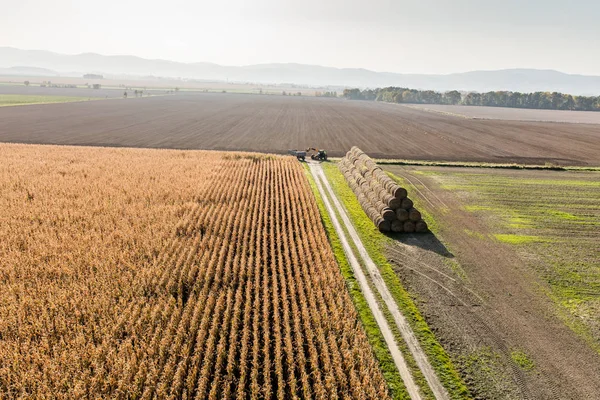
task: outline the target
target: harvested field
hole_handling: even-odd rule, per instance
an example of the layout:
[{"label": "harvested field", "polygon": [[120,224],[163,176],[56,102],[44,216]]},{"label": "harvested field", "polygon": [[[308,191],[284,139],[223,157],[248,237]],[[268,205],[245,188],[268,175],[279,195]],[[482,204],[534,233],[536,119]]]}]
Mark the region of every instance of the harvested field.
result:
[{"label": "harvested field", "polygon": [[192,152],[165,150],[101,149],[0,144],[0,397],[65,398],[308,398],[388,398],[387,388],[328,243],[316,203],[302,167],[295,159],[244,153]]},{"label": "harvested field", "polygon": [[506,120],[519,121],[577,123],[596,124],[600,124],[600,112],[586,111],[550,110],[530,109],[499,107],[472,106],[450,105],[426,104],[420,105],[415,104],[406,106],[427,111],[431,111],[445,113],[449,115],[453,115],[476,119]]},{"label": "harvested field", "polygon": [[0,94],[0,107],[9,106],[15,106],[35,104],[65,103],[70,102],[83,101],[87,101],[89,98],[73,97],[51,96],[42,96],[20,95],[6,95]]},{"label": "harvested field", "polygon": [[438,338],[459,366],[474,396],[489,399],[587,399],[600,398],[600,302],[600,224],[600,172],[544,171],[496,169],[385,166],[401,179],[418,208],[432,219],[430,226],[435,235],[400,239],[388,249],[388,257],[396,264],[396,273],[418,300],[419,307]]},{"label": "harvested field", "polygon": [[16,86],[6,85],[0,85],[0,95],[42,96],[55,96],[70,97],[93,98],[122,98],[124,90],[120,89],[99,89],[77,88],[57,88],[34,86],[14,85]]},{"label": "harvested field", "polygon": [[600,125],[471,120],[418,110],[393,104],[307,97],[224,94],[179,94],[124,102],[118,101],[31,106],[23,108],[0,109],[0,141],[8,142],[192,149],[241,150],[282,153],[289,149],[316,146],[327,149],[331,156],[342,156],[355,144],[374,158],[392,158],[453,161],[512,162],[542,164],[549,162],[566,165],[600,165]]},{"label": "harvested field", "polygon": [[50,80],[54,83],[59,84],[73,84],[81,86],[90,83],[101,83],[104,88],[120,88],[125,86],[136,88],[143,88],[161,90],[172,90],[177,87],[183,92],[188,91],[204,92],[205,91],[220,91],[225,90],[232,93],[259,93],[261,89],[265,93],[272,93],[280,95],[284,90],[288,93],[293,93],[302,92],[303,95],[307,95],[314,96],[316,89],[294,87],[290,84],[265,84],[237,83],[222,81],[207,81],[185,80],[163,77],[156,79],[113,79],[105,77],[103,80],[92,80],[81,77],[68,77],[62,76],[58,77],[20,76],[6,76],[0,75],[0,85],[7,84],[17,85],[22,84],[24,80],[28,80],[33,84],[38,84],[44,81]]}]

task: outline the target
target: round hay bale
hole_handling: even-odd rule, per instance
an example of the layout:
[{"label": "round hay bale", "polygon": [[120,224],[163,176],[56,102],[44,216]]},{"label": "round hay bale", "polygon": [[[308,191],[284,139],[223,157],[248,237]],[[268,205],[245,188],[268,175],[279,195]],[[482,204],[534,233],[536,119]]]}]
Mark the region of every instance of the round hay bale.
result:
[{"label": "round hay bale", "polygon": [[381,232],[390,232],[391,230],[391,223],[390,221],[382,220],[383,221],[376,225]]},{"label": "round hay bale", "polygon": [[392,198],[390,194],[390,200],[388,200],[387,205],[391,208],[395,210],[398,209],[400,209],[402,204],[402,199],[400,199],[393,197]]},{"label": "round hay bale", "polygon": [[407,193],[406,189],[402,188],[396,184],[392,187],[391,192],[391,194],[395,197],[401,199],[405,198],[407,197]]},{"label": "round hay bale", "polygon": [[383,219],[376,210],[370,210],[367,215],[376,225],[380,222],[379,221]]},{"label": "round hay bale", "polygon": [[386,203],[393,199],[393,198],[385,189],[380,186],[378,186],[378,188],[376,191],[378,197],[385,203]]},{"label": "round hay bale", "polygon": [[406,221],[405,223],[404,221],[403,230],[404,232],[411,233],[415,232],[415,223],[411,221]]},{"label": "round hay bale", "polygon": [[381,181],[383,185],[390,194],[394,195],[394,192],[397,186],[393,181],[388,178],[389,179],[383,179],[382,177]]},{"label": "round hay bale", "polygon": [[381,185],[386,188],[387,191],[389,187],[385,186],[388,184],[387,176],[381,174],[377,174],[376,173],[375,178],[380,184]]},{"label": "round hay bale", "polygon": [[368,201],[361,201],[360,204],[364,211],[368,213],[371,212],[368,210],[372,207]]},{"label": "round hay bale", "polygon": [[421,220],[421,213],[417,210],[414,208],[412,208],[408,210],[409,218],[410,221],[417,222]]},{"label": "round hay bale", "polygon": [[365,166],[370,170],[373,170],[380,169],[380,168],[376,163],[369,159],[364,161]]},{"label": "round hay bale", "polygon": [[419,233],[425,233],[429,231],[428,227],[425,221],[421,220],[421,221],[416,222],[415,227],[415,231]]},{"label": "round hay bale", "polygon": [[376,194],[371,190],[367,187],[365,191],[366,195],[374,204],[378,202],[379,200]]},{"label": "round hay bale", "polygon": [[391,224],[391,228],[392,232],[394,232],[399,233],[404,231],[403,226],[404,226],[404,222],[400,221],[396,219],[397,220],[392,221]]},{"label": "round hay bale", "polygon": [[401,208],[408,210],[413,207],[413,201],[408,198],[403,198],[402,201]]},{"label": "round hay bale", "polygon": [[374,206],[378,211],[382,216],[383,214],[389,208],[383,203],[378,201],[378,202],[375,203]]},{"label": "round hay bale", "polygon": [[364,154],[364,153],[361,149],[356,146],[353,146],[350,150],[351,153],[356,154]]},{"label": "round hay bale", "polygon": [[383,211],[381,214],[384,219],[390,221],[396,220],[396,213],[391,209],[387,208],[383,210]]},{"label": "round hay bale", "polygon": [[396,210],[396,216],[400,221],[404,222],[409,220],[409,214],[407,210],[401,208]]}]

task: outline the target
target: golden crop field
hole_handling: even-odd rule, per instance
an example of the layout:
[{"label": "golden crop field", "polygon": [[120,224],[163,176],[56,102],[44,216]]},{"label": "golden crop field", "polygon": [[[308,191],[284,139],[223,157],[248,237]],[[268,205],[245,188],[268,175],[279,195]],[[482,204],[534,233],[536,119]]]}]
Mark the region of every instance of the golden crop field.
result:
[{"label": "golden crop field", "polygon": [[291,158],[250,154],[191,151],[81,148],[0,144],[0,397],[69,398],[374,398],[388,398],[387,389],[327,240],[313,196],[301,165]]}]

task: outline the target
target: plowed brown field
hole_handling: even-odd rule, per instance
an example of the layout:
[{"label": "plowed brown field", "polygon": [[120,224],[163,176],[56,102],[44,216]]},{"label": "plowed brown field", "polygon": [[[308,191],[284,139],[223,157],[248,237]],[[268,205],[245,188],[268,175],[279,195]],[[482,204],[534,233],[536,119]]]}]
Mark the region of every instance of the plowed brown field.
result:
[{"label": "plowed brown field", "polygon": [[474,120],[428,112],[392,104],[309,97],[295,97],[224,94],[180,94],[174,96],[69,104],[41,105],[0,109],[0,141],[7,142],[191,149],[242,150],[281,153],[288,149],[315,146],[325,148],[334,156],[341,156],[355,144],[374,158],[396,158],[426,160],[541,163],[549,162],[567,165],[600,165],[600,125],[486,120]]},{"label": "plowed brown field", "polygon": [[416,204],[432,217],[435,235],[424,235],[397,241],[388,248],[388,255],[395,265],[398,276],[418,300],[419,308],[445,348],[455,359],[475,398],[494,399],[596,399],[600,398],[600,223],[600,173],[588,171],[548,171],[434,167],[388,166],[387,170],[402,178]]},{"label": "plowed brown field", "polygon": [[295,159],[244,153],[192,152],[121,149],[100,149],[0,144],[0,387],[0,398],[171,398],[175,399],[262,398],[340,398],[373,399],[388,398],[387,388],[326,237],[315,200],[300,164]]}]

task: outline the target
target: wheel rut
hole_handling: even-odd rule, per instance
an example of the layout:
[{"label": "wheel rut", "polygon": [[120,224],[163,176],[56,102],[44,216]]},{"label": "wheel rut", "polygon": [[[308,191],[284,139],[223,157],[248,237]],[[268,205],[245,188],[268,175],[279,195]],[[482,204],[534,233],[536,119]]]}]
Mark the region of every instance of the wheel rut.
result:
[{"label": "wheel rut", "polygon": [[[368,254],[345,209],[334,193],[319,163],[309,161],[309,166],[320,194],[357,280],[373,314],[380,328],[409,394],[412,399],[422,399],[421,393],[413,378],[381,308],[386,306],[394,321],[436,399],[445,400],[451,398],[439,379],[406,319],[402,314],[384,281],[378,268]],[[369,280],[373,285],[383,300],[383,304],[378,304],[374,293],[369,285]],[[359,257],[368,272],[368,277],[362,270]],[[355,245],[358,255],[353,252],[350,242]],[[342,228],[342,222],[348,233]]]}]

